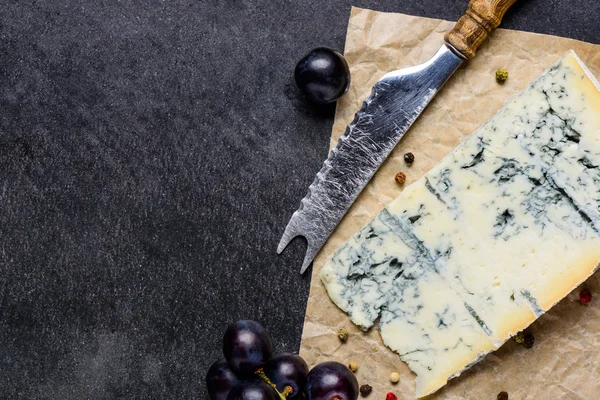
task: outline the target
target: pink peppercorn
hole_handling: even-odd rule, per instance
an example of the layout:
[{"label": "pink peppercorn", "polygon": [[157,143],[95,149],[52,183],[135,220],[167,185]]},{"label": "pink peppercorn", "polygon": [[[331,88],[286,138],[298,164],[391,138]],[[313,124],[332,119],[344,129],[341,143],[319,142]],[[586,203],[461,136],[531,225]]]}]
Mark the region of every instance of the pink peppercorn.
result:
[{"label": "pink peppercorn", "polygon": [[582,289],[579,295],[580,302],[584,304],[586,304],[590,303],[592,299],[592,295],[588,289]]}]

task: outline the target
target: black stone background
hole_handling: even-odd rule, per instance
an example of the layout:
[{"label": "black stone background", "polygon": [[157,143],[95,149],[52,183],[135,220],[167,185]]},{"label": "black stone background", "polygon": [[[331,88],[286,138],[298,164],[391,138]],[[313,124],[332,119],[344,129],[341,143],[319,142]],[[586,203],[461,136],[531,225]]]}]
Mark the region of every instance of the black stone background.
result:
[{"label": "black stone background", "polygon": [[[343,50],[350,5],[456,20],[466,7],[466,0],[330,0],[285,1],[281,0],[79,0],[0,0],[0,399],[207,399],[203,381],[208,366],[220,356],[221,335],[229,323],[242,317],[260,320],[271,332],[277,350],[298,351],[310,274],[298,275],[304,249],[303,240],[296,240],[281,257],[274,252],[284,227],[327,154],[333,109],[308,107],[297,94],[291,76],[295,62],[311,48],[321,44]],[[504,27],[559,35],[599,43],[600,3],[596,0],[522,0],[505,18]]]}]

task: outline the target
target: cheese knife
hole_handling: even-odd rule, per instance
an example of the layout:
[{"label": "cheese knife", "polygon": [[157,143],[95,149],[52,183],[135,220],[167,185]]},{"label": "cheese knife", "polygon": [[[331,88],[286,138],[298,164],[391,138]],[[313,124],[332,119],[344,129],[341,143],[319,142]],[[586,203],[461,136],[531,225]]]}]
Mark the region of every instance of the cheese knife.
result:
[{"label": "cheese knife", "polygon": [[445,83],[465,61],[474,57],[477,49],[492,30],[499,26],[504,14],[517,0],[471,0],[465,13],[445,36],[440,49],[430,60],[420,65],[389,72],[376,82],[369,97],[365,101],[316,176],[298,210],[294,212],[284,232],[277,249],[279,255],[295,236],[304,236],[307,241],[307,249],[300,273],[305,271],[357,197],[398,142]]}]

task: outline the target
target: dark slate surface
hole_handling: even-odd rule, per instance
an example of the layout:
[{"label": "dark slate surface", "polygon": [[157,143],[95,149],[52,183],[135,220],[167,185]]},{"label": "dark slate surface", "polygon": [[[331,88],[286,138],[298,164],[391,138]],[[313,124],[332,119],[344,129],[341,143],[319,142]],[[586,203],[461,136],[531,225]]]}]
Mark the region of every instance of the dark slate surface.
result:
[{"label": "dark slate surface", "polygon": [[[277,350],[298,350],[310,277],[297,274],[303,255],[303,243],[296,240],[280,258],[274,251],[285,224],[326,156],[333,110],[308,107],[297,95],[290,76],[296,61],[311,48],[320,44],[342,49],[351,5],[457,20],[467,1],[409,0],[320,1],[244,0],[50,1],[0,0],[0,399],[206,399],[203,378],[209,364],[220,356],[221,335],[228,323],[239,318],[259,319],[271,330]],[[599,4],[596,0],[524,0],[506,17],[505,27],[567,36],[598,43]]]}]

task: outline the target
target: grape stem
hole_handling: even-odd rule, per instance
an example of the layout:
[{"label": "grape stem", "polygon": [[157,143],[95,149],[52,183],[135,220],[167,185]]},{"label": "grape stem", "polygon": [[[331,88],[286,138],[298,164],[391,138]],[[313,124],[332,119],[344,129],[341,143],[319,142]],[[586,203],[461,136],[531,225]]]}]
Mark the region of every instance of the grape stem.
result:
[{"label": "grape stem", "polygon": [[288,385],[289,386],[285,386],[283,391],[280,394],[286,398],[287,398],[287,396],[293,393],[293,389],[292,387]]},{"label": "grape stem", "polygon": [[293,393],[293,388],[290,386],[285,386],[282,392],[279,392],[276,387],[266,375],[264,372],[263,368],[260,368],[255,371],[256,375],[275,390],[281,400],[286,400],[289,395]]}]

